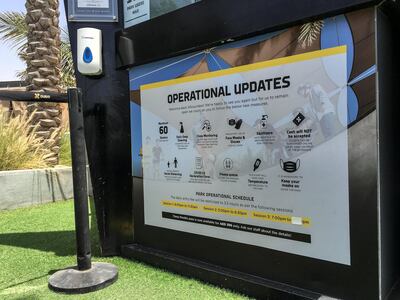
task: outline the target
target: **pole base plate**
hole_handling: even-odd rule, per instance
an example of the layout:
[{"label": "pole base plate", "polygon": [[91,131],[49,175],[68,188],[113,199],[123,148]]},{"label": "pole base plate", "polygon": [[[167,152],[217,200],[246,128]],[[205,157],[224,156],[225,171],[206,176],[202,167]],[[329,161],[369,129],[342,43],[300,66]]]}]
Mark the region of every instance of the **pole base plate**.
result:
[{"label": "pole base plate", "polygon": [[71,294],[78,294],[92,292],[107,287],[116,281],[118,277],[118,269],[115,265],[108,263],[92,263],[92,268],[84,271],[80,271],[75,267],[58,271],[49,278],[48,283],[50,289],[56,292]]}]

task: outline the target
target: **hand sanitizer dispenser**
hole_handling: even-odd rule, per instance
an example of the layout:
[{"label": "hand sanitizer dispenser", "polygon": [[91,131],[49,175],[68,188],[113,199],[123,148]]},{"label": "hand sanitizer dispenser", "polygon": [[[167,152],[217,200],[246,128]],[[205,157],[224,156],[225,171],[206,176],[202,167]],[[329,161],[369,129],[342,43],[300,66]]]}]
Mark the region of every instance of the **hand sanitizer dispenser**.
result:
[{"label": "hand sanitizer dispenser", "polygon": [[86,75],[100,75],[102,72],[102,37],[101,30],[93,28],[80,28],[77,32],[77,50],[78,70],[81,74]]}]

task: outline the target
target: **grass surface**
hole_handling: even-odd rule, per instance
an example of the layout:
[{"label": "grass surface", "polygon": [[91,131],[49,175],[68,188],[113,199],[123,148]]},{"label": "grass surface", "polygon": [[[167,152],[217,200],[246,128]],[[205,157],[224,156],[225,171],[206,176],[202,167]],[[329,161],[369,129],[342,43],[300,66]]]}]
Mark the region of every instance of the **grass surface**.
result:
[{"label": "grass surface", "polygon": [[[119,270],[119,280],[111,286],[103,290],[79,296],[69,296],[55,293],[49,290],[47,286],[48,277],[56,270],[75,264],[75,247],[73,215],[73,201],[66,201],[10,211],[0,212],[0,299],[26,299],[30,300],[43,299],[196,299],[244,299],[243,297],[225,290],[150,267],[137,262],[117,257],[111,258],[104,258],[98,257],[99,252],[94,250],[95,261],[110,262],[118,266]],[[98,249],[98,243],[96,237],[95,230],[92,230],[92,249]]]}]

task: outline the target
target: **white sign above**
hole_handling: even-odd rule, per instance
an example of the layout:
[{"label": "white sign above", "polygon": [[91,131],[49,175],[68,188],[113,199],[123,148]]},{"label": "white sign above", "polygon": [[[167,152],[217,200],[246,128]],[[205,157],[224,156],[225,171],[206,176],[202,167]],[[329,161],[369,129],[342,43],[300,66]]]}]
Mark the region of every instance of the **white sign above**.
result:
[{"label": "white sign above", "polygon": [[127,28],[150,19],[150,0],[124,0],[123,5],[124,3],[124,27]]}]

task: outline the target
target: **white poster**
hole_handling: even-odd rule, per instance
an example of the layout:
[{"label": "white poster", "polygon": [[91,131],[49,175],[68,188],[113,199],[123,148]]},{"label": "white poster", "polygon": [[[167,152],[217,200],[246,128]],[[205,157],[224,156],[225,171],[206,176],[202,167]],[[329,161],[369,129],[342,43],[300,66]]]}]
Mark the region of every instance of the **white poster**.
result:
[{"label": "white poster", "polygon": [[109,0],[78,0],[78,8],[109,8]]},{"label": "white poster", "polygon": [[124,0],[123,5],[124,3],[124,27],[127,28],[131,26],[135,25],[150,19],[150,0]]},{"label": "white poster", "polygon": [[145,224],[258,246],[294,254],[350,265],[348,161],[348,148],[347,125],[347,108],[339,103],[347,103],[346,82],[346,47],[342,46],[219,71],[165,81],[141,86],[142,126],[142,141]]}]

